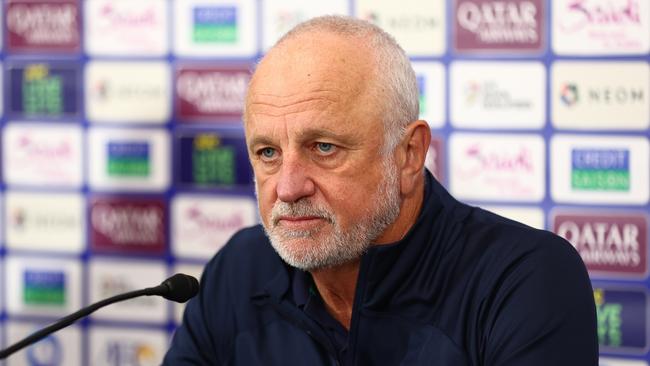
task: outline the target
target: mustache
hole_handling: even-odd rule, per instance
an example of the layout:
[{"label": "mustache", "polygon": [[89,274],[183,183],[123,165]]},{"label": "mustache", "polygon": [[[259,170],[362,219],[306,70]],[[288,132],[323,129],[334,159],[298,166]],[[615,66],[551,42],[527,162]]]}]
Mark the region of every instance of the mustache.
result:
[{"label": "mustache", "polygon": [[303,199],[298,201],[289,203],[290,202],[283,202],[279,201],[274,204],[271,214],[271,223],[276,227],[281,217],[300,217],[309,216],[318,217],[325,220],[330,223],[335,223],[334,216],[327,208],[318,205],[306,199]]}]

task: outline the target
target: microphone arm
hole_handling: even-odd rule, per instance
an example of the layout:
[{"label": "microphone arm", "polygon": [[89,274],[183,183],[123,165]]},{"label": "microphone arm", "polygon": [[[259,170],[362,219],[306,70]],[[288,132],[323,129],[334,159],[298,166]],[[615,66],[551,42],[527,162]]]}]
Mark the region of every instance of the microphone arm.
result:
[{"label": "microphone arm", "polygon": [[0,352],[0,360],[4,359],[19,350],[42,339],[48,335],[72,324],[79,319],[88,315],[105,306],[118,302],[141,296],[162,296],[169,300],[183,303],[195,296],[198,292],[198,282],[194,277],[183,274],[176,274],[166,280],[158,286],[132,291],[114,296],[100,301],[90,305],[60,319],[54,323],[30,335]]}]

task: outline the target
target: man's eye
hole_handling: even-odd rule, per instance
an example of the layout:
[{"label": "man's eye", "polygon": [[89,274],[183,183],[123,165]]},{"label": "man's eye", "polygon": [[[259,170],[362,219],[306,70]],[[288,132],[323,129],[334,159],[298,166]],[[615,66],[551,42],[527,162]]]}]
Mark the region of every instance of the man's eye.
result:
[{"label": "man's eye", "polygon": [[261,156],[264,158],[269,159],[274,157],[276,152],[275,153],[275,149],[267,147],[268,148],[263,148],[260,152]]},{"label": "man's eye", "polygon": [[334,149],[334,145],[329,143],[317,143],[317,145],[316,146],[319,151],[320,152],[325,153],[329,153],[333,151]]}]

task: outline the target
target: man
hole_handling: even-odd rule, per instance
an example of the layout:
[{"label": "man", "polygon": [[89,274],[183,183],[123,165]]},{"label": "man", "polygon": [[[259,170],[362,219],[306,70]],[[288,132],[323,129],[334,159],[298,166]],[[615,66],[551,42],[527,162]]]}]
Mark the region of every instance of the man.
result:
[{"label": "man", "polygon": [[165,360],[166,365],[526,365],[596,365],[598,356],[593,295],[583,263],[569,243],[548,232],[533,229],[454,200],[423,166],[431,135],[427,123],[418,119],[418,96],[415,77],[406,55],[390,36],[373,25],[349,18],[328,16],[314,19],[298,26],[278,42],[261,61],[251,81],[247,97],[244,126],[263,225],[240,231],[208,264],[202,277],[200,294],[188,304],[181,327],[177,331]]}]

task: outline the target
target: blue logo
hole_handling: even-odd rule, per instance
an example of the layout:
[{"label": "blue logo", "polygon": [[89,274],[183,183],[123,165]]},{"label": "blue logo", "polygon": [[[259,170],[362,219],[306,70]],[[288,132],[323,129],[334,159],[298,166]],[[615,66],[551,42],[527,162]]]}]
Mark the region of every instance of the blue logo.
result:
[{"label": "blue logo", "polygon": [[193,41],[199,43],[233,43],[237,41],[237,7],[197,7],[193,9],[193,19],[194,23],[193,34]]},{"label": "blue logo", "polygon": [[628,191],[630,187],[629,151],[625,149],[572,149],[572,168],[571,181],[572,188],[580,190],[605,191]]},{"label": "blue logo", "polygon": [[421,115],[426,113],[427,108],[426,103],[426,77],[423,75],[417,75],[416,80],[417,78],[417,82],[419,93],[419,97],[420,113]]},{"label": "blue logo", "polygon": [[150,147],[148,142],[144,141],[140,142],[109,142],[107,146],[107,175],[117,177],[147,177],[150,173]]},{"label": "blue logo", "polygon": [[23,280],[24,284],[23,291],[23,299],[25,304],[30,305],[55,305],[59,306],[64,305],[66,301],[65,294],[65,273],[60,271],[26,270],[23,274]]}]

